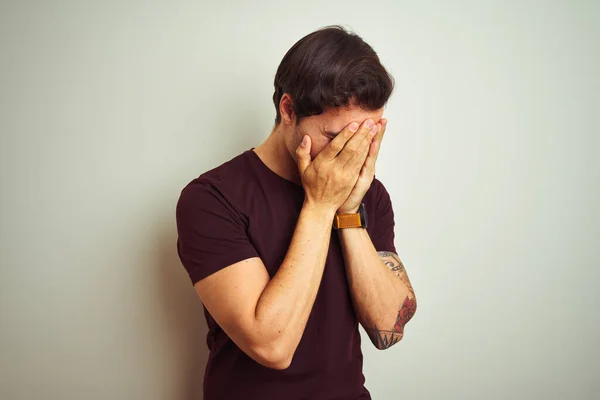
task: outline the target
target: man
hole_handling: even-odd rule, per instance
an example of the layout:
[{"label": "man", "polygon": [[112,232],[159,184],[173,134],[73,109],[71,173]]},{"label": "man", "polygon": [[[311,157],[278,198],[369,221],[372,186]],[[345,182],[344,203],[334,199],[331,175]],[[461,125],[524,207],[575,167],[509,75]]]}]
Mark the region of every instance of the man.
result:
[{"label": "man", "polygon": [[295,44],[284,57],[276,74],[274,100],[277,115],[274,129],[264,143],[201,175],[183,190],[177,206],[178,252],[203,303],[209,329],[207,341],[210,352],[204,383],[204,400],[226,399],[297,400],[370,399],[362,372],[362,356],[358,322],[363,326],[376,348],[387,349],[402,339],[404,326],[416,311],[415,294],[394,246],[394,221],[391,201],[385,187],[374,177],[376,160],[387,122],[382,116],[394,84],[373,49],[356,35],[336,26],[311,33]]}]

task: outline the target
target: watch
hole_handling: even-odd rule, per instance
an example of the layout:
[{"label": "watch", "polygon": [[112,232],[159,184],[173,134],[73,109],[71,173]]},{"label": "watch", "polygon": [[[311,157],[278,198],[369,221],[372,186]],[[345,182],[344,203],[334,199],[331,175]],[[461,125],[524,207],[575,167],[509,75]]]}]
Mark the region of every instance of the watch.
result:
[{"label": "watch", "polygon": [[334,218],[333,225],[333,229],[358,228],[367,228],[367,215],[365,209],[364,203],[361,203],[359,207],[358,212],[353,214],[336,214]]}]

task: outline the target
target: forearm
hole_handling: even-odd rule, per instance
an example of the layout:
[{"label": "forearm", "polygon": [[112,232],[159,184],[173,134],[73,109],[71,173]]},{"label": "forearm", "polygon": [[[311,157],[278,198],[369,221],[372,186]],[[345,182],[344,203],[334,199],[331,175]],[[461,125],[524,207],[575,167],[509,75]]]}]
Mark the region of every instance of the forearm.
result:
[{"label": "forearm", "polygon": [[266,286],[257,303],[255,315],[261,327],[273,327],[270,331],[279,334],[274,339],[278,354],[293,355],[303,333],[316,298],[321,281],[329,247],[333,218],[336,212],[351,196],[362,168],[369,153],[371,142],[378,126],[369,118],[360,125],[356,122],[349,123],[315,158],[311,156],[312,140],[310,135],[304,135],[296,153],[299,176],[305,192],[305,202],[300,214],[287,254],[279,270]]},{"label": "forearm", "polygon": [[294,233],[287,253],[278,271],[266,287],[258,300],[256,308],[256,321],[269,332],[273,334],[279,348],[283,349],[291,358],[301,338],[317,295],[323,273],[329,246],[332,222],[335,211],[305,203],[298,218]]},{"label": "forearm", "polygon": [[350,290],[358,320],[369,334],[375,345],[379,348],[387,348],[402,338],[404,325],[412,315],[416,306],[414,293],[402,265],[398,259],[399,265],[386,265],[372,243],[366,229],[341,229],[339,233],[344,255],[347,274]]}]

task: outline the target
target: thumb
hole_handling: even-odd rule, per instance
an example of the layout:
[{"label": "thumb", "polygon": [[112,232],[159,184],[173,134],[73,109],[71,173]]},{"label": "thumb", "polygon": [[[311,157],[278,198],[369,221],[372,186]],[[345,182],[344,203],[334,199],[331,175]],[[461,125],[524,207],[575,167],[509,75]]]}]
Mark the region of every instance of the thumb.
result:
[{"label": "thumb", "polygon": [[297,149],[296,148],[296,153],[299,171],[302,175],[310,164],[311,160],[310,152],[311,148],[311,141],[309,136],[305,135],[301,143]]}]

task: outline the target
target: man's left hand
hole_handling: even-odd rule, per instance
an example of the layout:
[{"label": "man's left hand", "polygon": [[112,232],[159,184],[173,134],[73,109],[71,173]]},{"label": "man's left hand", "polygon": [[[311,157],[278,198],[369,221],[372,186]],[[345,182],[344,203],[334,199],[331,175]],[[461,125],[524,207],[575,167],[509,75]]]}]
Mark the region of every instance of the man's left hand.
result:
[{"label": "man's left hand", "polygon": [[348,213],[352,214],[357,212],[363,198],[370,186],[375,176],[375,166],[381,144],[387,125],[387,119],[381,119],[378,124],[378,131],[372,141],[368,155],[361,170],[359,177],[355,185],[348,198],[338,210],[338,213],[346,214]]}]

